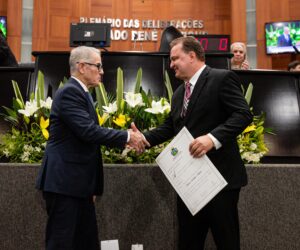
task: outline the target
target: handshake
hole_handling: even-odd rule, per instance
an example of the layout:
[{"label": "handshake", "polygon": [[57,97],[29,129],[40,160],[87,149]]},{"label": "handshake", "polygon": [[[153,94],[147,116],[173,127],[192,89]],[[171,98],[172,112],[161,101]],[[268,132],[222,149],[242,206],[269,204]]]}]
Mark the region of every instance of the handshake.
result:
[{"label": "handshake", "polygon": [[128,131],[130,138],[126,145],[126,147],[128,147],[135,150],[138,154],[140,154],[144,152],[146,146],[149,147],[151,146],[144,136],[136,127],[134,123],[133,124],[132,122],[131,127]]}]

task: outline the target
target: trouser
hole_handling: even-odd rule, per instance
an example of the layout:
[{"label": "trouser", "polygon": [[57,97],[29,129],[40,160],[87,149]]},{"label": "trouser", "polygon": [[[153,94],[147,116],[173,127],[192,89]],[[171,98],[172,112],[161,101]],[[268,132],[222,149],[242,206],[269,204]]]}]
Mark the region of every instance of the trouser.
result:
[{"label": "trouser", "polygon": [[73,197],[49,192],[44,192],[43,195],[46,202],[46,207],[48,218],[46,229],[46,250],[100,250],[98,235],[98,232],[96,216],[94,204],[92,197],[86,198]]},{"label": "trouser", "polygon": [[201,210],[193,217],[180,198],[178,198],[178,202],[179,236],[179,250],[200,250],[204,249],[205,240],[210,227],[217,249],[232,250],[236,250],[240,249],[240,236],[239,229],[238,206],[239,195],[240,189],[235,189],[233,190],[223,190],[218,194]]}]

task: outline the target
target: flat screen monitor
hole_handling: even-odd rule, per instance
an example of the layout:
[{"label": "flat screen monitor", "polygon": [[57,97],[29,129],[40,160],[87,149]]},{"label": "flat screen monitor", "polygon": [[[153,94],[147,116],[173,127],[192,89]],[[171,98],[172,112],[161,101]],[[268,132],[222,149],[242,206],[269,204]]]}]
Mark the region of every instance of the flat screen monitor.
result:
[{"label": "flat screen monitor", "polygon": [[215,35],[211,34],[213,35],[193,35],[201,44],[203,47],[205,52],[210,53],[230,52],[230,35]]},{"label": "flat screen monitor", "polygon": [[299,53],[300,49],[300,21],[286,21],[282,22],[275,22],[265,23],[265,27],[266,54],[292,53]]},{"label": "flat screen monitor", "polygon": [[2,33],[5,37],[6,39],[7,35],[7,17],[5,16],[0,16],[0,28]]},{"label": "flat screen monitor", "polygon": [[111,24],[105,23],[71,23],[70,32],[70,47],[74,47],[83,45],[88,46],[96,47],[100,48],[104,47],[108,47],[110,46],[111,38],[110,34],[111,30]]}]

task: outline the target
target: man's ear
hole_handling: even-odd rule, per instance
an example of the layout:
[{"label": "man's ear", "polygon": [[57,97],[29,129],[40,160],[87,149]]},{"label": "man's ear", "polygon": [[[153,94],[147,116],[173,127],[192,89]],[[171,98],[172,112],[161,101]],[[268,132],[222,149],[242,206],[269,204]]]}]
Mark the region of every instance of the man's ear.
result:
[{"label": "man's ear", "polygon": [[190,59],[194,60],[196,57],[196,53],[193,51],[191,51],[187,54],[189,54]]},{"label": "man's ear", "polygon": [[82,75],[84,73],[85,69],[84,68],[84,64],[82,63],[78,63],[78,73],[79,71]]}]

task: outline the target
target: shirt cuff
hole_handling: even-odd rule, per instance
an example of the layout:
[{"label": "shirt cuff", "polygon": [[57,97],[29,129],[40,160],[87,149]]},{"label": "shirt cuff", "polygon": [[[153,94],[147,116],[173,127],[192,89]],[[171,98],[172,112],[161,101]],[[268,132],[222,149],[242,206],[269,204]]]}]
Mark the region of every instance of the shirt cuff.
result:
[{"label": "shirt cuff", "polygon": [[128,132],[127,139],[127,144],[130,140],[130,132],[128,130],[127,134]]},{"label": "shirt cuff", "polygon": [[213,142],[215,149],[217,150],[222,147],[222,144],[210,133],[208,133],[208,135],[211,139]]}]

